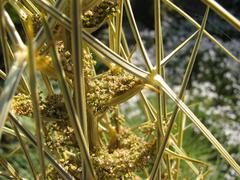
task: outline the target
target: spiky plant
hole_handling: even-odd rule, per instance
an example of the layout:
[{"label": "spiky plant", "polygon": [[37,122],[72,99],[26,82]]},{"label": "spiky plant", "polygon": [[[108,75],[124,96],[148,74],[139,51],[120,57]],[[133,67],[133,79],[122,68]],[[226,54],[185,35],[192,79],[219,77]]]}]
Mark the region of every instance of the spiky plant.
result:
[{"label": "spiky plant", "polygon": [[[1,45],[4,58],[4,69],[0,73],[4,83],[0,98],[0,134],[2,143],[15,140],[8,136],[16,136],[29,166],[29,171],[34,179],[135,179],[141,178],[158,179],[179,179],[181,174],[184,170],[179,164],[184,161],[196,179],[203,179],[208,176],[212,167],[206,162],[189,157],[184,150],[183,144],[186,116],[197,127],[235,171],[240,175],[240,167],[236,162],[211,133],[194,114],[184,102],[184,96],[201,42],[203,36],[207,37],[235,61],[240,62],[233,54],[211,35],[205,29],[210,8],[239,30],[240,22],[213,0],[203,0],[206,6],[206,10],[201,25],[169,0],[163,0],[162,2],[183,16],[196,27],[196,32],[180,44],[169,55],[164,56],[160,6],[160,0],[154,0],[156,59],[156,66],[152,65],[141,38],[132,10],[130,0],[74,0],[70,1],[55,0],[6,0],[0,2],[0,23]],[[164,70],[168,62],[185,46],[195,38],[195,43],[182,82],[180,92],[177,96],[166,82]],[[124,114],[120,110],[120,105],[134,96],[138,96],[143,105],[147,121],[135,128],[129,128],[125,122]],[[2,177],[22,179],[18,169],[15,169],[15,165],[10,163],[8,157],[1,155],[0,160]],[[133,49],[129,47],[122,24],[124,12],[126,13],[136,45]],[[91,34],[104,24],[108,26],[108,46],[104,44]],[[140,50],[146,69],[140,69],[131,63],[132,55],[136,49]],[[20,19],[23,33],[17,31],[6,6],[10,6]],[[145,94],[145,88],[157,94],[157,106],[153,106]],[[38,165],[34,162],[28,150],[33,146],[37,148],[38,160]],[[95,70],[96,62],[100,62],[107,66],[107,71],[97,74]],[[174,104],[173,111],[169,111],[167,102],[171,99]],[[25,127],[25,123],[35,123],[35,127],[30,129]],[[175,125],[177,130],[171,131]]]}]

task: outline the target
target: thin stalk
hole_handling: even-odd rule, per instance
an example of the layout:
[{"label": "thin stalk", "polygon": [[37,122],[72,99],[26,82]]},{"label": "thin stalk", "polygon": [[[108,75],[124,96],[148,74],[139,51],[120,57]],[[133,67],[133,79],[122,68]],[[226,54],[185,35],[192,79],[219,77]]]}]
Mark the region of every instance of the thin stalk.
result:
[{"label": "thin stalk", "polygon": [[[89,33],[87,31],[83,30],[82,38],[83,36],[83,38],[89,46],[96,50],[104,56],[108,57],[111,62],[116,64],[120,66],[129,72],[133,74],[143,80],[146,81],[147,79],[150,80],[149,73],[129,63],[123,58],[114,52],[101,42]],[[57,20],[62,25],[71,32],[71,21],[68,17],[61,13],[56,9],[52,6],[43,1],[39,1],[33,0],[37,4],[48,13]],[[39,43],[36,44],[39,45]]]},{"label": "thin stalk", "polygon": [[[16,125],[18,129],[22,131],[22,132],[29,140],[36,148],[37,146],[37,141],[36,141],[34,136],[31,133],[31,132],[26,129],[16,118],[12,113],[9,113],[9,116],[12,122]],[[65,170],[51,155],[45,150],[44,149],[44,154],[45,156],[49,161],[52,165],[64,179],[73,179],[69,173],[65,171]]]},{"label": "thin stalk", "polygon": [[96,116],[94,116],[94,115],[89,109],[88,112],[88,117],[89,125],[88,123],[89,137],[89,147],[92,151],[94,148],[98,148],[100,147],[99,134],[99,128],[98,128],[100,124],[99,125],[99,120],[100,118]]},{"label": "thin stalk", "polygon": [[240,21],[236,18],[230,13],[226,10],[218,3],[214,0],[202,0],[204,3],[212,9],[220,16],[228,22],[236,29],[239,31],[240,31]]},{"label": "thin stalk", "polygon": [[[157,114],[156,110],[154,108],[148,101],[144,95],[142,93],[142,91],[140,95],[142,96],[141,98],[144,103],[145,106],[146,104],[145,108],[146,107],[148,112],[149,112],[152,117],[154,122],[158,121],[157,120],[157,118],[155,114]],[[181,155],[186,156],[182,150],[176,145],[178,144],[175,144],[175,142],[171,136],[170,143],[177,152]],[[193,171],[195,174],[199,174],[199,171],[197,169],[191,162],[188,161],[186,162]]]},{"label": "thin stalk", "polygon": [[[112,63],[108,61],[107,57],[98,52],[96,49],[90,48],[92,50],[90,51],[94,51],[92,52],[96,55],[97,59],[99,59],[100,62],[104,64],[107,68],[111,68],[112,64]],[[93,78],[101,77],[103,73],[101,74],[100,74]]]},{"label": "thin stalk", "polygon": [[9,44],[7,40],[6,43],[8,53],[8,57],[11,62],[10,62],[11,64],[14,58],[14,54],[12,49],[11,48],[10,44]]},{"label": "thin stalk", "polygon": [[8,179],[13,179],[15,178],[11,175],[8,175],[8,174],[4,172],[0,172],[0,176],[3,177],[7,178]]},{"label": "thin stalk", "polygon": [[5,159],[12,158],[15,154],[21,150],[21,145],[17,145],[16,147],[9,152],[4,156]]},{"label": "thin stalk", "polygon": [[11,120],[11,123],[18,139],[22,148],[22,149],[24,153],[30,169],[32,173],[34,179],[36,180],[37,178],[36,170],[35,170],[32,160],[28,151],[27,146],[23,140],[21,136],[19,131],[14,123]]},{"label": "thin stalk", "polygon": [[[102,117],[94,116],[92,110],[88,109],[87,111],[88,123],[88,132],[89,144],[89,148],[92,149],[100,147],[100,143],[101,144],[99,136],[100,136],[99,131],[99,127],[102,125],[99,122],[99,121],[101,118]],[[91,68],[94,74],[94,77],[97,77],[95,70],[94,65],[92,65]],[[87,46],[83,48],[87,51],[88,55],[89,54],[91,53],[89,48]],[[86,84],[86,90],[88,87],[86,82]],[[103,133],[103,136],[106,137],[105,134]],[[85,80],[87,80],[86,78]]]},{"label": "thin stalk", "polygon": [[83,64],[82,55],[83,51],[82,36],[82,24],[81,20],[82,4],[82,0],[76,0],[72,1],[71,13],[72,21],[72,29],[71,33],[72,37],[72,53],[74,65],[74,78],[75,96],[76,110],[78,115],[81,122],[81,124],[85,137],[85,138],[88,143],[87,138],[88,133],[87,130],[87,110],[86,106],[85,87],[85,82],[83,68]]},{"label": "thin stalk", "polygon": [[0,163],[2,166],[3,167],[16,179],[22,179],[18,173],[14,168],[8,161],[1,157],[0,158]]},{"label": "thin stalk", "polygon": [[108,35],[109,39],[109,48],[113,50],[114,50],[115,42],[115,30],[112,20],[113,22],[113,17],[110,17],[107,22],[108,22],[108,27],[109,37]]},{"label": "thin stalk", "polygon": [[151,107],[149,102],[143,93],[144,92],[140,92],[140,95],[141,99],[143,102],[149,113],[153,119],[153,121],[157,122],[158,119],[157,118],[156,114]]},{"label": "thin stalk", "polygon": [[42,78],[48,91],[48,95],[53,95],[54,93],[54,91],[50,81],[46,75],[42,73],[41,72]]},{"label": "thin stalk", "polygon": [[[169,142],[176,152],[181,155],[186,156],[187,156],[186,152],[181,148],[178,147],[177,142],[175,138],[176,137],[171,136],[171,139],[170,137]],[[198,175],[200,171],[196,168],[198,167],[193,166],[195,165],[193,164],[189,161],[185,161],[195,174]]]},{"label": "thin stalk", "polygon": [[[74,66],[74,94],[75,98],[76,112],[79,118],[85,139],[87,145],[86,150],[89,151],[88,138],[87,112],[85,90],[85,85],[84,72],[83,65],[84,67],[82,55],[83,54],[82,33],[82,23],[81,19],[82,11],[82,0],[75,0],[71,2],[71,9],[72,29],[71,34],[72,50],[72,54]],[[83,153],[81,153],[82,157],[83,177],[83,179],[87,178],[87,179],[91,178],[91,176],[95,174],[91,172],[90,173],[87,167],[87,163],[85,157]]]},{"label": "thin stalk", "polygon": [[147,168],[144,168],[144,175],[147,180],[147,177],[149,177],[149,174]]},{"label": "thin stalk", "polygon": [[116,16],[116,32],[115,51],[116,52],[119,54],[120,54],[121,37],[122,27],[123,11],[123,0],[118,0],[119,13]]},{"label": "thin stalk", "polygon": [[[14,130],[10,128],[4,127],[3,129],[3,133],[17,137],[17,136]],[[21,133],[20,134],[21,138],[25,141],[27,140],[25,136]]]},{"label": "thin stalk", "polygon": [[[161,2],[158,0],[154,0],[154,14],[155,34],[156,54],[156,67],[157,73],[161,75],[164,79],[165,74],[164,71],[164,66],[161,66],[160,64],[164,56],[163,43],[162,35],[161,18]],[[162,90],[161,92],[157,94],[157,100],[158,108],[157,106],[158,124],[158,130],[157,147],[157,151],[158,151],[160,147],[160,143],[162,142],[164,135],[164,133],[163,122],[167,120],[166,113],[167,115],[166,100],[165,94]],[[167,167],[168,177],[170,180],[172,179],[170,170],[171,165],[170,162],[169,157],[170,156],[166,155],[166,163]],[[157,175],[157,179],[161,179],[161,166],[159,166]]]},{"label": "thin stalk", "polygon": [[[46,39],[46,35],[44,33],[44,27],[41,27],[36,36],[34,40],[34,41],[36,44],[35,46],[37,50],[42,46]],[[54,5],[54,6],[59,12],[62,8],[63,10],[64,4],[65,6],[66,1],[60,0],[56,0],[55,4]],[[49,23],[50,28],[54,28],[54,27],[56,24],[57,23],[52,16],[49,16],[47,19],[48,25]],[[46,5],[43,7],[47,7],[46,2],[36,1],[38,0],[33,0],[33,2],[40,6],[42,5]]]},{"label": "thin stalk", "polygon": [[130,2],[130,0],[125,0],[124,3],[124,4],[126,11],[128,19],[130,25],[135,39],[140,49],[142,55],[144,59],[144,61],[148,71],[151,72],[153,68],[153,67],[149,58],[145,49],[138,29],[136,23],[132,10]]},{"label": "thin stalk", "polygon": [[28,10],[23,4],[16,0],[8,0],[9,2],[15,10],[19,17],[20,17],[20,21],[22,22],[24,30],[25,28],[24,26],[26,25],[27,19],[31,17],[32,15],[31,11]]},{"label": "thin stalk", "polygon": [[[142,97],[140,100],[141,104],[142,103],[145,116],[146,116],[147,121],[146,122],[152,121],[152,117],[151,117],[149,112],[145,104],[144,103]],[[142,122],[141,126],[143,124]],[[138,125],[137,127],[139,127]]]},{"label": "thin stalk", "polygon": [[[6,75],[1,69],[0,71],[0,78],[5,81],[7,76]],[[24,89],[23,89],[20,87],[18,87],[17,92],[20,92],[25,93]]]},{"label": "thin stalk", "polygon": [[129,48],[126,38],[124,31],[122,29],[121,34],[121,43],[122,41],[123,48],[126,53],[126,54],[130,54]]},{"label": "thin stalk", "polygon": [[[115,37],[118,36],[118,30],[116,24],[114,27],[114,23],[110,20],[108,21],[109,27],[109,48],[113,50],[115,52],[120,55],[120,51],[121,52],[123,57],[128,60],[127,55],[120,41],[119,39],[119,42],[120,43],[118,46],[118,38],[121,38],[119,34],[119,37]],[[113,17],[112,20],[114,20]]]},{"label": "thin stalk", "polygon": [[142,84],[140,84],[138,85],[127,91],[127,92],[120,95],[118,95],[114,97],[106,102],[106,105],[111,106],[115,106],[122,103],[126,101],[137,94],[138,93],[144,88],[144,85]]},{"label": "thin stalk", "polygon": [[12,21],[8,13],[4,10],[3,11],[3,15],[5,19],[7,29],[9,37],[12,42],[13,46],[14,44],[15,49],[21,48],[22,49],[26,48],[25,47],[25,45],[22,40],[20,36],[15,27],[15,26]]},{"label": "thin stalk", "polygon": [[[169,154],[166,153],[166,158],[167,172],[168,176],[167,176],[169,180],[170,180],[174,179],[172,177],[171,167],[171,163]],[[161,167],[161,166],[160,165],[160,167]]]},{"label": "thin stalk", "polygon": [[0,32],[1,44],[3,56],[4,62],[5,71],[7,74],[10,68],[10,64],[8,55],[7,44],[7,35],[5,27],[6,27],[5,18],[4,19],[3,15],[4,4],[1,0],[0,5]]},{"label": "thin stalk", "polygon": [[[71,40],[71,32],[70,32],[66,29],[62,30],[64,31],[63,39],[64,43],[64,46],[66,50],[71,51],[71,47],[72,49],[71,45],[72,41]],[[69,17],[71,17],[71,3],[67,3],[64,7],[62,11]]]},{"label": "thin stalk", "polygon": [[[203,35],[203,31],[205,27],[207,20],[209,9],[209,7],[207,7],[202,23],[201,28],[199,32],[198,37],[197,39],[191,55],[190,60],[188,64],[187,69],[184,75],[184,80],[183,78],[181,89],[179,95],[179,99],[182,99],[183,96],[190,78],[191,73],[195,62],[198,50],[200,46],[201,40]],[[150,179],[155,179],[157,171],[158,166],[159,167],[162,156],[166,147],[167,143],[169,137],[175,120],[176,115],[178,111],[178,106],[176,106],[171,117],[168,127],[159,151],[158,152],[156,162],[155,160],[154,165],[151,174]]]},{"label": "thin stalk", "polygon": [[[182,148],[183,140],[184,130],[185,126],[186,116],[181,110],[179,116],[180,119],[178,123],[178,139],[177,144],[180,149]],[[176,172],[175,179],[177,180],[179,175],[180,167],[180,159],[178,159],[176,163]]]},{"label": "thin stalk", "polygon": [[[161,61],[163,57],[162,50],[162,32],[161,28],[160,11],[160,1],[158,0],[154,0],[154,11],[155,29],[155,35],[156,53],[156,69],[157,73],[163,76],[163,69],[160,64]],[[159,134],[160,132],[158,139],[158,149],[160,145],[160,137],[162,138],[164,135],[163,123],[163,119],[165,115],[164,111],[163,106],[165,106],[163,99],[162,92],[161,92],[157,94],[157,103],[158,107],[157,108],[158,126]]]},{"label": "thin stalk", "polygon": [[44,159],[44,155],[43,148],[44,150],[43,143],[42,128],[43,124],[41,119],[40,116],[39,101],[39,97],[37,89],[36,70],[36,61],[34,56],[35,50],[33,46],[33,30],[31,22],[28,22],[27,30],[28,44],[28,55],[29,65],[30,85],[31,97],[33,108],[33,115],[35,122],[36,130],[37,144],[40,162],[41,170],[43,179],[46,179],[45,163]]},{"label": "thin stalk", "polygon": [[[6,24],[6,26],[10,40],[11,40],[14,47],[17,51],[13,54],[9,45],[7,41],[8,55],[11,56],[14,60],[15,68],[11,67],[11,69],[14,68],[12,69],[16,68],[16,66],[21,67],[23,68],[21,74],[18,75],[21,76],[22,76],[20,81],[21,82],[17,82],[20,83],[22,87],[25,92],[29,93],[29,89],[24,77],[21,75],[23,75],[23,69],[24,69],[26,64],[24,65],[23,66],[24,62],[23,61],[27,54],[26,53],[26,47],[21,38],[15,27],[15,26],[7,12],[4,10],[3,9],[3,14]],[[18,61],[19,62],[15,62],[15,61]],[[12,79],[14,77],[13,75]]]},{"label": "thin stalk", "polygon": [[[146,97],[145,96],[141,90],[140,92],[140,97],[144,107],[145,113],[147,117],[148,120],[153,119],[156,121],[157,119],[156,115],[155,117],[155,112],[153,112],[151,107],[150,106],[149,102],[148,102]],[[130,63],[131,59],[131,58],[137,47],[136,44],[134,47],[132,51],[130,52],[129,53],[127,42],[125,38],[125,36],[123,32],[122,33],[124,42],[123,40],[123,45],[124,43],[126,47],[122,50],[126,53],[128,54],[125,54],[129,57],[127,58]]]},{"label": "thin stalk", "polygon": [[167,154],[171,155],[171,157],[179,159],[186,161],[190,161],[190,162],[199,164],[205,166],[210,166],[210,164],[208,164],[202,161],[192,158],[187,157],[187,156],[176,153],[167,148],[166,151]]},{"label": "thin stalk", "polygon": [[128,57],[129,58],[127,58],[130,63],[132,58],[132,57],[135,52],[137,48],[137,45],[135,45],[131,51],[130,53],[129,51]]},{"label": "thin stalk", "polygon": [[120,54],[125,58],[123,59],[128,59],[129,62],[129,57],[127,57],[126,53],[123,48],[122,43],[120,46]]},{"label": "thin stalk", "polygon": [[165,57],[164,57],[160,63],[160,66],[164,66],[170,61],[173,56],[174,56],[184,47],[198,34],[199,30],[196,31],[183,42],[177,47],[169,54]]},{"label": "thin stalk", "polygon": [[[161,76],[157,75],[150,74],[147,72],[142,70],[131,64],[130,64],[124,59],[112,51],[94,37],[85,31],[83,31],[83,39],[90,45],[108,58],[112,62],[119,65],[120,66],[125,70],[135,75],[144,81],[156,86],[161,87],[161,89],[165,91],[165,92],[179,107],[188,117],[200,130],[204,135],[213,145],[230,165],[240,174],[240,168],[238,164],[236,162],[210,132],[192,112],[176,95],[170,88],[162,78]],[[43,1],[38,1],[39,3],[39,7],[43,8],[55,18],[59,21],[58,22],[68,29],[71,29],[71,21],[65,16],[60,13],[55,9],[52,7],[48,5]]]},{"label": "thin stalk", "polygon": [[30,1],[32,0],[24,0],[26,1],[22,1],[22,2],[27,8],[28,9],[32,12],[34,13],[32,14],[40,14],[40,12],[36,6]]},{"label": "thin stalk", "polygon": [[13,97],[14,96],[22,74],[26,66],[26,61],[23,60],[22,57],[25,58],[23,54],[22,53],[26,50],[23,50],[23,52],[18,52],[21,57],[16,57],[16,60],[13,65],[12,65],[6,80],[5,81],[4,85],[0,98],[0,139],[1,139],[2,132],[7,116],[9,110]]},{"label": "thin stalk", "polygon": [[[200,29],[201,27],[202,26],[198,23],[190,16],[177,6],[169,0],[163,0],[164,3],[176,11],[181,15],[184,17],[197,28]],[[215,44],[218,46],[228,55],[235,61],[239,63],[240,63],[240,59],[238,58],[234,55],[226,48],[215,38],[205,30],[204,29],[204,34]]]},{"label": "thin stalk", "polygon": [[161,87],[166,93],[178,106],[187,116],[197,127],[204,135],[213,145],[219,152],[222,156],[231,166],[240,176],[240,167],[227,151],[224,148],[218,141],[211,133],[201,122],[187,106],[188,105],[185,105],[183,101],[178,98],[177,96],[166,83],[159,75],[156,75],[154,79],[156,80],[156,85]]},{"label": "thin stalk", "polygon": [[[30,90],[27,82],[25,76],[24,78],[24,74],[23,73],[19,83],[19,87],[24,93],[29,94],[30,94]],[[14,58],[15,60],[14,54],[8,42],[7,44],[8,52],[10,64],[12,65]]]},{"label": "thin stalk", "polygon": [[65,74],[63,68],[60,62],[54,45],[54,41],[50,30],[48,25],[45,20],[43,20],[46,33],[48,39],[50,43],[50,52],[52,56],[53,60],[53,63],[56,70],[58,72],[57,75],[64,98],[67,110],[71,124],[74,129],[74,131],[77,141],[79,148],[80,148],[85,160],[86,160],[86,168],[90,171],[92,179],[96,179],[95,171],[92,164],[89,153],[88,149],[88,145],[85,139],[83,131],[80,124],[80,120],[79,119],[75,108],[74,107],[73,102],[71,97],[67,85],[66,87]]},{"label": "thin stalk", "polygon": [[138,77],[144,81],[145,81],[148,79],[149,75],[149,73],[141,69],[140,69],[132,64],[131,64],[126,60],[122,57],[117,54],[111,50],[106,46],[90,34],[84,31],[83,32],[83,38],[89,45],[90,46],[95,49],[103,55],[109,58],[110,61],[118,65],[124,69]]},{"label": "thin stalk", "polygon": [[23,73],[22,75],[19,83],[19,87],[23,90],[24,93],[29,94],[30,94],[30,88],[28,84],[25,76],[24,75]]}]

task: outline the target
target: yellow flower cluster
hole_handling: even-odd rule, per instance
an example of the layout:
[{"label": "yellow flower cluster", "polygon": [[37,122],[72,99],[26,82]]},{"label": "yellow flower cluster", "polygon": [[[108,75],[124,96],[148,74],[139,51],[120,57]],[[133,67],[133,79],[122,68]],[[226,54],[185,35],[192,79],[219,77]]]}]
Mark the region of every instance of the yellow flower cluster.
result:
[{"label": "yellow flower cluster", "polygon": [[[82,19],[82,23],[84,28],[92,28],[97,27],[102,24],[104,20],[108,17],[117,13],[118,9],[118,4],[115,2],[111,0],[104,0],[98,4],[91,9],[88,10],[84,12],[81,18]],[[36,34],[40,29],[40,28],[43,25],[41,16],[38,14],[33,14],[32,17],[34,33]],[[60,36],[61,37],[64,28],[58,24],[57,24],[54,29],[54,35]]]},{"label": "yellow flower cluster", "polygon": [[114,71],[110,70],[105,73],[101,74],[100,76],[95,78],[89,79],[87,83],[88,87],[87,96],[87,102],[91,108],[92,108],[94,113],[102,113],[106,111],[109,107],[107,104],[113,97],[120,95],[126,92],[136,86],[142,83],[139,79],[132,75],[124,71]]},{"label": "yellow flower cluster", "polygon": [[118,146],[113,149],[105,148],[97,149],[92,156],[93,162],[98,175],[98,179],[121,179],[121,177],[131,177],[131,173],[135,172],[142,169],[147,166],[151,163],[153,155],[155,148],[155,141],[150,143],[146,142],[141,138],[135,135],[131,130],[126,127],[121,127],[120,133],[118,137]]},{"label": "yellow flower cluster", "polygon": [[113,15],[117,12],[117,3],[116,3],[111,0],[104,0],[98,5],[94,7],[94,8],[87,11],[83,14],[82,19],[83,27],[86,28],[93,28],[101,24],[108,16]]},{"label": "yellow flower cluster", "polygon": [[94,66],[96,65],[96,61],[94,60],[92,55],[89,51],[89,49],[84,49],[83,51],[83,55],[84,71],[84,76],[87,83],[91,80],[90,79],[94,77],[95,75],[96,77]]},{"label": "yellow flower cluster", "polygon": [[40,15],[38,14],[33,14],[32,19],[33,27],[33,31],[35,35],[40,29],[42,25],[42,20]]},{"label": "yellow flower cluster", "polygon": [[25,116],[32,116],[33,112],[33,108],[30,95],[26,95],[22,93],[18,93],[20,94],[15,95],[11,106],[12,112],[15,114]]},{"label": "yellow flower cluster", "polygon": [[64,70],[67,76],[71,79],[73,79],[73,63],[71,57],[71,53],[67,50],[65,49],[64,42],[62,41],[58,41],[56,45],[57,46],[57,50],[60,56],[58,57],[60,57],[60,61],[62,64]]},{"label": "yellow flower cluster", "polygon": [[[142,169],[152,163],[153,154],[155,150],[156,145],[155,141],[149,142],[144,141],[143,139],[135,135],[131,130],[126,127],[120,126],[120,132],[118,135],[118,144],[113,149],[110,145],[107,147],[101,147],[101,149],[96,149],[91,153],[91,157],[99,179],[111,179],[125,177],[130,177],[132,173]],[[67,171],[73,176],[78,179],[81,179],[81,175],[82,171],[81,166],[81,162],[80,149],[76,146],[74,134],[72,128],[68,125],[69,121],[65,121],[63,122],[47,122],[47,126],[48,136],[46,144],[53,154],[59,157],[59,161],[65,169]],[[55,169],[50,166],[47,174],[50,179],[60,177]]]},{"label": "yellow flower cluster", "polygon": [[[30,118],[33,114],[33,109],[31,97],[32,96],[21,93],[19,93],[14,96],[13,101],[11,105],[11,109],[12,113],[17,114],[15,115],[26,116],[30,116]],[[45,107],[45,105],[41,102],[41,98],[40,101],[40,111],[44,109]]]}]

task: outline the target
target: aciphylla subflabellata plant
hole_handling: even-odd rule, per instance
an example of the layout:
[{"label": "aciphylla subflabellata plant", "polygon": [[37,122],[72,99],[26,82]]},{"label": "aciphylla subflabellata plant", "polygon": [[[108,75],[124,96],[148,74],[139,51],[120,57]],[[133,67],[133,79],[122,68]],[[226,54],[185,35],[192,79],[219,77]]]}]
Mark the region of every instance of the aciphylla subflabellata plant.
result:
[{"label": "aciphylla subflabellata plant", "polygon": [[[154,0],[154,14],[156,59],[149,59],[138,29],[132,9],[130,0],[26,0],[22,1],[12,0],[0,1],[0,24],[1,44],[4,68],[0,73],[4,83],[1,89],[0,102],[0,130],[1,144],[6,144],[9,139],[18,146],[22,156],[27,165],[28,178],[22,173],[20,167],[10,159],[21,155],[10,146],[10,153],[0,156],[0,176],[13,179],[151,179],[184,179],[190,177],[197,179],[204,179],[211,174],[212,167],[209,163],[187,155],[184,149],[183,142],[186,116],[212,144],[220,154],[235,171],[240,175],[240,167],[220,143],[193,113],[185,103],[185,93],[200,45],[204,35],[221,48],[228,55],[239,63],[238,59],[210,34],[205,29],[209,11],[212,10],[221,16],[235,28],[240,29],[240,22],[213,0],[203,0],[206,10],[201,25],[169,0]],[[168,56],[164,56],[161,20],[161,3],[177,12],[189,21],[196,27],[196,31],[173,50]],[[177,96],[168,85],[165,78],[165,65],[191,41],[195,42],[182,82],[180,92]],[[145,121],[137,124],[133,127],[127,122],[126,115],[122,107],[134,96],[141,105]],[[132,57],[137,48],[142,55],[140,60],[145,63],[145,69],[141,69],[132,63]],[[134,46],[130,46],[126,37],[123,22],[124,15],[135,41]],[[101,42],[94,34],[101,28],[105,28],[108,32],[108,43]],[[147,96],[150,92],[156,95],[156,104],[152,103]],[[191,175],[184,175],[185,168],[191,169]],[[172,111],[168,107],[168,102],[172,100]],[[105,70],[98,72],[99,66],[104,66]],[[35,152],[35,158],[30,154],[30,150]],[[13,15],[9,12],[14,12],[15,19],[13,22]],[[20,24],[20,28],[16,28],[15,24]],[[1,151],[6,154],[4,147]]]}]

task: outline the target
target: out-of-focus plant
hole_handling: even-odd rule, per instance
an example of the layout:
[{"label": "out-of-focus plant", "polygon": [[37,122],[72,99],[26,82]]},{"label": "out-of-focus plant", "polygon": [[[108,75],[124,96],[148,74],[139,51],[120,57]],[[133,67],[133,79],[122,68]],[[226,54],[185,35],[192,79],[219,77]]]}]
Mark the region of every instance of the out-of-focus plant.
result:
[{"label": "out-of-focus plant", "polygon": [[[139,33],[129,0],[74,0],[70,1],[56,0],[48,0],[44,1],[34,0],[19,1],[13,0],[0,1],[0,24],[1,42],[5,69],[0,71],[0,75],[4,82],[0,98],[0,137],[3,145],[8,141],[17,141],[8,136],[16,136],[20,147],[29,166],[29,171],[34,179],[125,179],[129,178],[170,179],[176,179],[188,177],[184,168],[188,168],[192,178],[203,179],[211,173],[211,165],[206,162],[188,156],[185,151],[183,143],[187,117],[209,141],[236,172],[240,175],[240,167],[219,142],[194,114],[184,102],[185,93],[201,42],[203,36],[207,37],[233,59],[239,63],[239,59],[235,56],[210,34],[205,29],[210,7],[238,30],[240,29],[239,21],[226,11],[213,0],[205,0],[206,10],[201,25],[169,0],[162,0],[165,4],[182,15],[196,27],[196,31],[165,57],[164,52],[161,21],[161,1],[154,0],[156,59],[156,66],[152,65]],[[165,67],[174,55],[195,38],[195,42],[182,82],[179,94],[177,96],[165,81]],[[139,97],[142,103],[147,121],[133,128],[127,125],[124,115],[118,106],[134,96]],[[17,152],[12,149],[8,155],[0,157],[0,163],[2,167],[0,175],[9,178],[23,179],[9,159]],[[133,49],[129,47],[122,24],[124,12],[136,43]],[[104,44],[91,34],[104,24],[108,26],[108,46]],[[20,36],[7,10],[6,5],[16,12],[21,23],[24,35]],[[138,48],[146,65],[145,71],[131,63],[132,55]],[[39,168],[35,168],[36,164],[31,157],[29,149],[30,144],[36,147],[38,154]],[[157,105],[153,105],[145,95],[145,88],[156,94]],[[108,69],[100,74],[96,73],[95,68],[97,60],[106,65]],[[35,123],[35,128],[30,129],[25,127],[26,121]],[[173,101],[171,110],[167,107],[169,100]],[[184,162],[185,166],[180,165]]]}]

